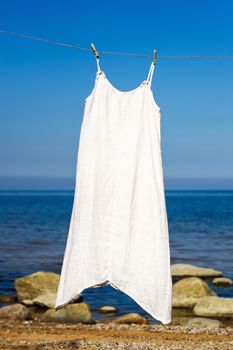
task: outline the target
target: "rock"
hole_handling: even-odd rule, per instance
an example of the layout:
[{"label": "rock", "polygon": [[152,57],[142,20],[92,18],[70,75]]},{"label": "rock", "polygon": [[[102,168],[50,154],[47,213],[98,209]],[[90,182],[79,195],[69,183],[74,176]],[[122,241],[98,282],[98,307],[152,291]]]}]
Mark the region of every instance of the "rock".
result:
[{"label": "rock", "polygon": [[27,299],[31,300],[41,295],[46,295],[50,293],[57,293],[58,286],[60,278],[60,275],[50,272],[36,272],[29,275],[19,278],[18,277],[15,281],[15,287],[17,292],[18,300],[21,301],[25,299]]},{"label": "rock", "polygon": [[92,314],[90,308],[90,307],[87,303],[81,302],[82,303],[73,304],[69,304],[60,309],[56,310],[57,309],[50,309],[45,312],[40,318],[42,321],[46,321],[65,323],[93,323]]},{"label": "rock", "polygon": [[[32,300],[26,299],[22,300],[22,303],[27,306],[34,306],[32,305],[49,308],[54,308],[55,306],[57,293],[49,293],[47,294],[38,296]],[[72,302],[69,303],[79,303],[83,301],[83,296],[81,295]]]},{"label": "rock", "polygon": [[223,327],[223,323],[218,320],[216,320],[205,318],[191,318],[187,323],[188,326],[194,326],[203,327],[219,329],[219,328]]},{"label": "rock", "polygon": [[172,320],[174,320],[174,318],[182,318],[193,317],[192,308],[190,307],[191,308],[183,307],[184,308],[180,307],[173,307],[172,310]]},{"label": "rock", "polygon": [[175,308],[188,308],[192,309],[197,302],[197,298],[189,297],[173,297],[172,300],[172,306]]},{"label": "rock", "polygon": [[219,278],[215,278],[212,282],[214,285],[221,286],[231,286],[233,285],[233,281],[232,280],[228,278],[218,277]]},{"label": "rock", "polygon": [[36,305],[43,306],[41,307],[53,308],[55,307],[56,299],[56,293],[50,293],[46,295],[41,295],[37,297],[32,300],[32,303]]},{"label": "rock", "polygon": [[207,296],[202,298],[201,298],[196,304],[193,310],[193,312],[196,316],[211,317],[233,317],[233,298],[225,298],[214,296]]},{"label": "rock", "polygon": [[104,306],[100,308],[97,310],[97,311],[103,314],[109,314],[114,313],[118,311],[117,308],[116,308],[112,306]]},{"label": "rock", "polygon": [[6,304],[11,303],[15,303],[17,301],[17,297],[12,295],[0,295],[0,303]]},{"label": "rock", "polygon": [[112,323],[125,324],[148,324],[148,320],[137,313],[130,313],[118,317],[109,321]]},{"label": "rock", "polygon": [[33,300],[27,299],[25,299],[21,301],[21,303],[27,306],[31,306],[35,304],[34,303]]},{"label": "rock", "polygon": [[187,308],[191,308],[196,304],[199,299],[205,296],[216,296],[216,293],[209,288],[206,282],[201,279],[197,277],[189,277],[180,280],[173,285],[172,298],[172,303],[173,307]]},{"label": "rock", "polygon": [[28,309],[23,305],[19,303],[14,303],[16,304],[13,304],[6,306],[0,308],[0,320],[1,318],[16,319],[22,319],[20,320],[30,319],[31,317],[31,315]]},{"label": "rock", "polygon": [[216,277],[221,276],[224,274],[220,271],[218,271],[213,269],[201,267],[196,266],[188,264],[175,264],[171,265],[171,272],[173,277],[189,277],[193,276],[198,277]]}]

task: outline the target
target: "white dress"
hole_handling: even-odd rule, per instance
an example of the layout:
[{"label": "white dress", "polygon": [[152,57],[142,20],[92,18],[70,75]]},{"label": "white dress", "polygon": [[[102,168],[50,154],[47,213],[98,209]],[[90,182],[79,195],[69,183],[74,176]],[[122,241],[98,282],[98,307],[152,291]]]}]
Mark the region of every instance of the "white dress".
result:
[{"label": "white dress", "polygon": [[160,109],[154,100],[151,84],[154,66],[152,61],[148,76],[138,87],[130,91],[121,91],[112,85],[99,65],[99,58],[96,59],[98,69],[93,90],[86,99],[80,135],[76,169],[76,180],[73,207],[55,306],[57,310],[72,302],[86,288],[103,286],[107,284],[125,293],[154,318],[166,325],[171,322],[172,287],[168,225],[164,189],[160,133]]}]

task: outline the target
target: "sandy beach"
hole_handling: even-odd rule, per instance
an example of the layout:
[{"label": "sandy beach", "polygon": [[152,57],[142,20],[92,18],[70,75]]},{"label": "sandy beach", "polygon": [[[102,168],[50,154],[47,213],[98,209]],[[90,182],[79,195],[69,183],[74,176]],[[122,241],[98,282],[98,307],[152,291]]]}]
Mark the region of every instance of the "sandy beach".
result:
[{"label": "sandy beach", "polygon": [[98,323],[93,325],[75,324],[59,324],[51,322],[47,323],[38,320],[16,321],[0,320],[0,350],[13,349],[33,349],[37,350],[42,349],[83,349],[87,350],[98,349],[138,349],[185,350],[218,350],[233,350],[233,328],[229,327],[218,329],[208,329],[200,327],[191,327],[175,325],[126,325]]}]

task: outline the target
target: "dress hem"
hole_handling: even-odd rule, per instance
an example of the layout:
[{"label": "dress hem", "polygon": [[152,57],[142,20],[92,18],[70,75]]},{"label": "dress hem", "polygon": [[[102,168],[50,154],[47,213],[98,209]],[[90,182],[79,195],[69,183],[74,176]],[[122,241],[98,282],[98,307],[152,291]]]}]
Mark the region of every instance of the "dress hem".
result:
[{"label": "dress hem", "polygon": [[103,286],[110,285],[114,288],[122,292],[127,295],[131,298],[141,307],[156,320],[161,322],[163,324],[167,324],[171,323],[171,317],[165,318],[160,316],[158,313],[149,311],[149,307],[148,306],[145,302],[138,299],[133,290],[129,290],[122,286],[122,288],[118,282],[116,285],[116,283],[109,280],[104,279],[102,282],[98,282],[90,283],[89,284],[79,288],[80,292],[76,292],[74,296],[70,297],[63,303],[56,303],[54,308],[56,309],[54,310],[58,310],[68,305],[69,304],[79,296],[85,289],[99,287]]}]

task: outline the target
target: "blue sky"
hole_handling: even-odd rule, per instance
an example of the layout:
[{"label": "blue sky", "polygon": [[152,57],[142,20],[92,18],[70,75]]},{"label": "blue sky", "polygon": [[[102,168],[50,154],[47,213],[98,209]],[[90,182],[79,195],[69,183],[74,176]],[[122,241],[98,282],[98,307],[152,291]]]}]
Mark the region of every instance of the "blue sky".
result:
[{"label": "blue sky", "polygon": [[[1,93],[0,116],[1,120],[0,137],[0,188],[14,188],[28,185],[39,188],[52,187],[55,182],[57,187],[73,188],[76,166],[76,158],[85,97],[89,95],[93,87],[96,70],[96,62],[92,52],[59,47],[29,40],[0,35],[0,85]],[[86,2],[42,0],[38,1],[18,1],[0,0],[0,28],[58,41],[71,43],[88,48],[93,41],[100,51],[120,51],[152,55],[154,47],[160,55],[233,55],[232,39],[233,35],[233,2],[228,0],[221,1],[165,1],[90,1]],[[192,59],[158,59],[153,78],[152,87],[157,104],[161,107],[161,128],[164,174],[167,187],[202,187],[225,188],[233,186],[232,138],[233,116],[233,59],[198,60]],[[114,86],[123,91],[131,90],[147,77],[151,61],[147,58],[112,55],[100,55],[100,65]]]}]

